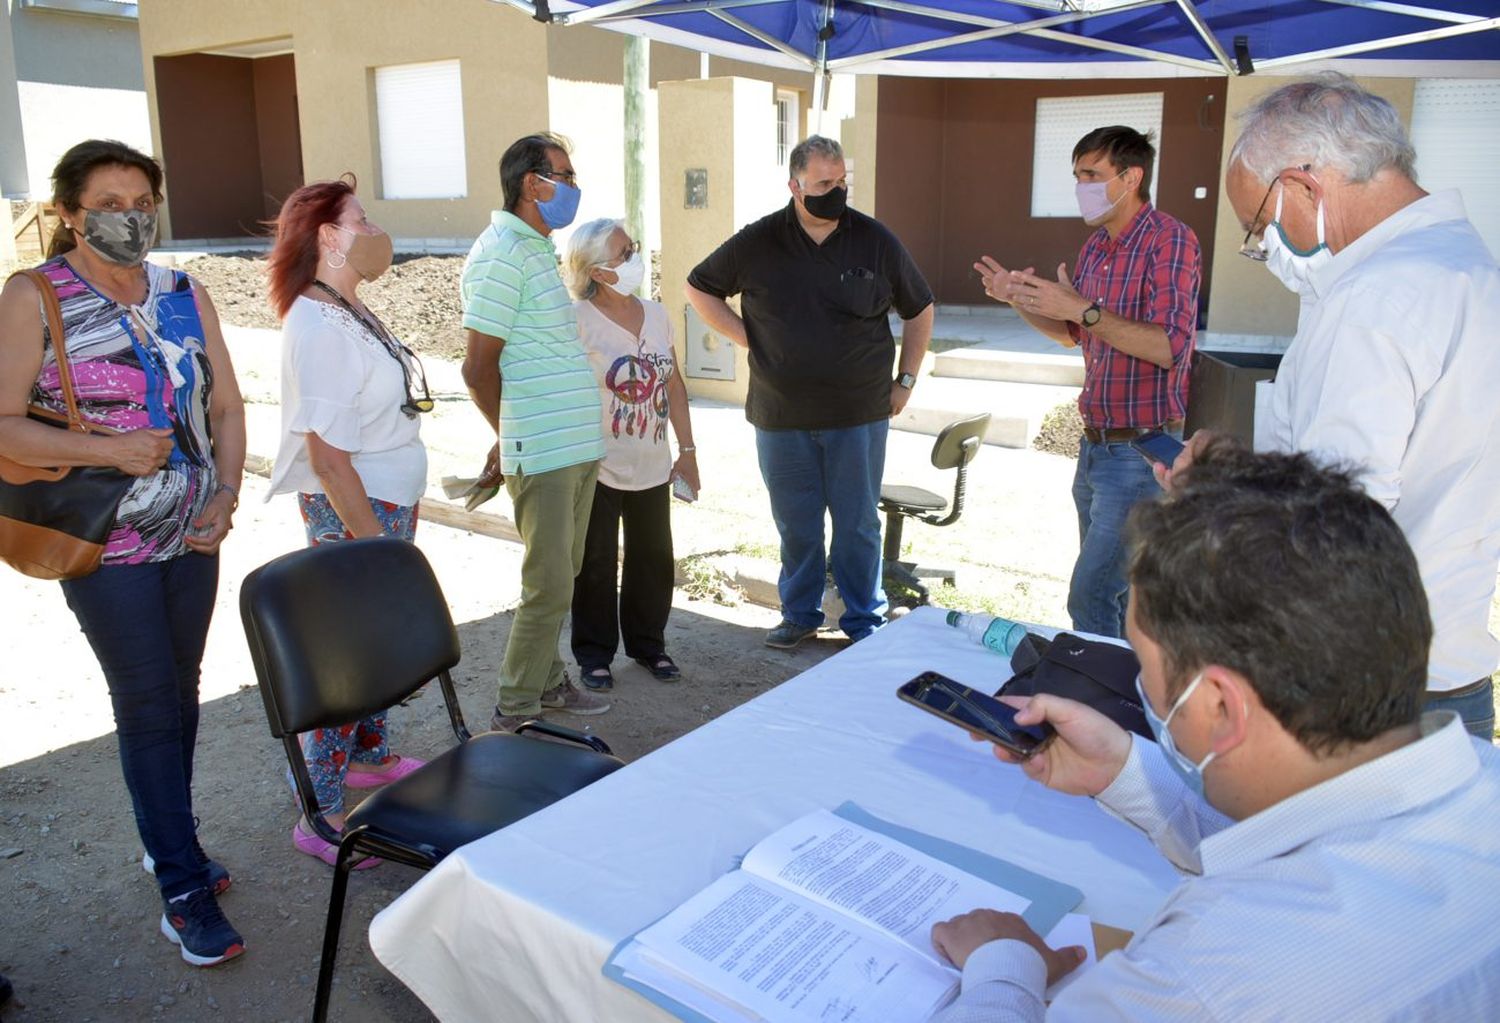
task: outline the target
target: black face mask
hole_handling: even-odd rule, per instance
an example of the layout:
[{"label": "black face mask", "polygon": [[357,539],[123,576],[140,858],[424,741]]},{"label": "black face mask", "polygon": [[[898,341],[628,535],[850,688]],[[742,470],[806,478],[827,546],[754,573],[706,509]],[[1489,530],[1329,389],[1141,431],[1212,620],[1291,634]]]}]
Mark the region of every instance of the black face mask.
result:
[{"label": "black face mask", "polygon": [[803,203],[808,213],[817,218],[827,220],[839,220],[846,208],[848,192],[846,187],[837,187],[822,195],[803,195]]}]

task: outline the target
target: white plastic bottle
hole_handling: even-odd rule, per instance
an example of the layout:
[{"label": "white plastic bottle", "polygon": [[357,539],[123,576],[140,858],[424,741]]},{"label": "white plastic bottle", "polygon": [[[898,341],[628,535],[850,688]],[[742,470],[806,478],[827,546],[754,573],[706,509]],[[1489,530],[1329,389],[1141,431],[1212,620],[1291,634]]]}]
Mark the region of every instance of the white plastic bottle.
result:
[{"label": "white plastic bottle", "polygon": [[1001,617],[977,613],[972,614],[949,610],[946,617],[947,624],[962,631],[972,640],[1005,657],[1009,657],[1024,638],[1027,630],[1023,625]]}]

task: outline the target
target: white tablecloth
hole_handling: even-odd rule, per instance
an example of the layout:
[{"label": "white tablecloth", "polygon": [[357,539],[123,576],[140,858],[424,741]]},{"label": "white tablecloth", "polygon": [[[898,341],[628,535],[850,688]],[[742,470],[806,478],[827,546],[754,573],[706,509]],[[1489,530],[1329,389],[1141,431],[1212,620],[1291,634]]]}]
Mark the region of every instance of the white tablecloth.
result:
[{"label": "white tablecloth", "polygon": [[373,919],[369,936],[376,956],[444,1021],[664,1021],[671,1017],[645,999],[601,976],[601,966],[618,942],[654,921],[725,872],[759,839],[810,810],[852,800],[879,817],[982,850],[1080,888],[1086,895],[1081,910],[1100,922],[1133,931],[1146,921],[1177,881],[1174,871],[1138,833],[1103,813],[1088,799],[1058,795],[1035,784],[954,727],[896,699],[897,686],[927,669],[991,691],[1009,677],[1008,663],[945,625],[940,611],[922,608],[825,662],[544,811],[457,851]]}]

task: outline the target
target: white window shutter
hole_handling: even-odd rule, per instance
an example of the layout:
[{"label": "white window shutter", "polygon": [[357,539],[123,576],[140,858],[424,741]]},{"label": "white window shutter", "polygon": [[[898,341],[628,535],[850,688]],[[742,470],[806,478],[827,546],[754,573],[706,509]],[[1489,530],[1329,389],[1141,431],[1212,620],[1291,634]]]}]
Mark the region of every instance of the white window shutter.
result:
[{"label": "white window shutter", "polygon": [[1429,192],[1458,188],[1470,218],[1493,255],[1500,256],[1500,192],[1494,183],[1500,168],[1500,80],[1422,80],[1416,83],[1410,136],[1417,155],[1416,169],[1420,185]]},{"label": "white window shutter", "polygon": [[382,199],[462,198],[467,194],[466,162],[460,64],[458,60],[388,66],[374,69],[380,158]]},{"label": "white window shutter", "polygon": [[1161,159],[1160,142],[1164,93],[1157,92],[1096,96],[1044,98],[1037,99],[1032,187],[1031,217],[1077,217],[1079,213],[1072,174],[1072,150],[1079,140],[1094,129],[1114,125],[1124,125],[1149,134],[1157,148],[1156,170],[1150,183],[1150,193],[1154,203]]}]

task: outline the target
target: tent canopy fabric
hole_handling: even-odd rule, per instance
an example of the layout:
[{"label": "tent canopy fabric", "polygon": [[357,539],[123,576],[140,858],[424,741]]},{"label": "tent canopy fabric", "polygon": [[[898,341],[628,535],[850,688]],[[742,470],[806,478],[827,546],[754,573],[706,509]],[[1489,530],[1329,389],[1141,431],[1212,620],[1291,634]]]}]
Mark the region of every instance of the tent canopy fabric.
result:
[{"label": "tent canopy fabric", "polygon": [[736,59],[812,71],[951,77],[1063,78],[1302,73],[1329,66],[1352,73],[1431,77],[1500,77],[1500,0],[965,0],[549,0],[495,0],[520,9],[539,20],[562,25],[591,24]]}]

